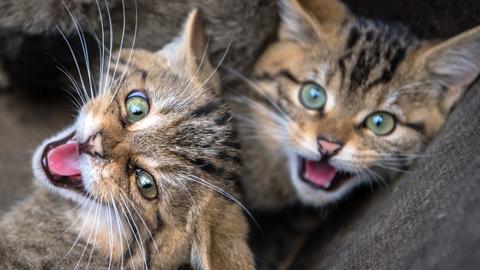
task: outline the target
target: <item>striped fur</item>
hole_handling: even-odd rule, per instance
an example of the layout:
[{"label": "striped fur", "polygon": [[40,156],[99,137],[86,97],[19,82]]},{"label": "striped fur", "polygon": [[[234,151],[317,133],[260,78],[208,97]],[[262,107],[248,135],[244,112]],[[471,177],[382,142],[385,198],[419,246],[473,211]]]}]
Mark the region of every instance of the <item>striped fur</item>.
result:
[{"label": "striped fur", "polygon": [[[272,209],[299,203],[320,206],[340,200],[358,185],[379,183],[383,184],[399,172],[404,171],[438,132],[455,104],[479,73],[480,57],[480,28],[473,29],[444,42],[427,41],[416,38],[403,26],[356,17],[338,0],[283,0],[280,5],[282,18],[277,41],[271,44],[258,61],[253,76],[253,87],[248,91],[248,95],[235,110],[239,114],[238,125],[244,150],[246,173],[241,183],[250,207]],[[314,188],[299,178],[299,158],[318,160],[322,158],[317,143],[319,137],[341,143],[342,149],[328,161],[339,171],[352,175],[340,187],[332,191]],[[326,105],[321,111],[307,110],[299,101],[299,90],[305,82],[314,82],[325,88],[327,95]],[[376,111],[385,111],[391,113],[397,121],[394,131],[387,136],[377,136],[365,127],[365,117]]]},{"label": "striped fur", "polygon": [[[158,52],[138,50],[123,50],[114,55],[112,66],[108,73],[111,83],[96,96],[83,105],[74,124],[40,145],[33,159],[34,173],[40,182],[49,188],[50,193],[40,187],[32,197],[4,217],[1,222],[0,268],[57,269],[90,268],[97,269],[186,269],[190,266],[196,269],[254,269],[253,259],[246,242],[247,224],[238,201],[237,182],[241,168],[239,145],[231,124],[230,109],[219,95],[220,91],[219,78],[205,55],[206,43],[198,12],[193,10],[188,19],[183,34],[175,41]],[[79,160],[84,194],[61,187],[53,186],[41,167],[41,154],[48,143],[58,140],[73,132],[80,143],[94,134],[101,134],[103,149],[102,154],[97,156],[81,154]],[[146,117],[135,123],[127,122],[125,101],[132,90],[141,90],[148,98],[150,109]],[[144,198],[138,188],[135,173],[137,167],[153,176],[159,194],[153,199]],[[40,224],[36,229],[32,228],[32,223]]]}]

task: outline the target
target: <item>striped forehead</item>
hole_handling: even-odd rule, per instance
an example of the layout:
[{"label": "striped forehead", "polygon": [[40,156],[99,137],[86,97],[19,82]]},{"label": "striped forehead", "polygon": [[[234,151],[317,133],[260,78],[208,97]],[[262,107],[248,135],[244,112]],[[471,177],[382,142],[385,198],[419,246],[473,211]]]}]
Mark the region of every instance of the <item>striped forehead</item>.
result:
[{"label": "striped forehead", "polygon": [[353,97],[357,97],[361,98],[366,96],[370,90],[377,88],[382,88],[382,86],[390,83],[402,62],[405,60],[407,55],[417,42],[403,27],[387,26],[377,22],[360,19],[345,26],[343,30],[345,36],[345,43],[343,48],[337,61],[339,77],[342,82],[340,89],[343,94]]}]

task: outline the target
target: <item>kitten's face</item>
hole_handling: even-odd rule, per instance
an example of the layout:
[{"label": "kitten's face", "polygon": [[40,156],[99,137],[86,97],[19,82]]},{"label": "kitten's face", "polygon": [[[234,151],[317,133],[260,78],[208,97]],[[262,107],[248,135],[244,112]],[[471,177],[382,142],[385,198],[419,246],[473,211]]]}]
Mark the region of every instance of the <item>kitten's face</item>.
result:
[{"label": "kitten's face", "polygon": [[[206,160],[214,161],[222,154],[228,155],[237,153],[223,144],[231,140],[231,131],[227,121],[229,117],[228,111],[216,94],[217,89],[206,89],[202,82],[171,71],[163,52],[153,53],[138,50],[122,52],[117,69],[117,75],[112,87],[89,101],[82,107],[74,124],[54,137],[45,141],[38,149],[34,162],[39,178],[65,196],[81,201],[87,196],[101,203],[123,194],[138,201],[145,209],[157,205],[151,201],[161,202],[174,195],[175,189],[184,189],[196,174],[197,164],[192,164],[194,157],[201,156]],[[78,158],[78,162],[68,160]]]},{"label": "kitten's face", "polygon": [[[203,214],[204,206],[212,207],[211,201],[218,197],[219,202],[224,200],[223,196],[215,194],[214,188],[234,195],[233,181],[239,168],[238,145],[231,129],[229,111],[219,97],[219,80],[209,63],[201,40],[194,38],[196,33],[191,33],[194,37],[184,36],[182,40],[177,40],[155,54],[139,50],[125,51],[113,58],[112,63],[119,62],[118,66],[113,65],[109,72],[112,83],[82,107],[76,120],[70,127],[42,143],[34,155],[33,166],[36,177],[54,192],[78,202],[82,207],[79,229],[82,236],[89,240],[94,227],[98,244],[109,256],[112,248],[117,259],[126,255],[128,244],[133,245],[137,240],[153,251],[161,244],[152,244],[149,240],[165,243],[156,259],[163,263],[191,256],[185,249],[192,245],[194,240],[188,234],[200,234],[197,227],[195,214]],[[146,261],[144,252],[140,246],[132,256],[139,256],[141,261]],[[239,210],[233,221],[245,224]],[[184,43],[202,46],[201,50],[192,49]],[[186,28],[196,19],[191,16]],[[215,206],[207,211],[217,214]],[[113,231],[115,245],[111,245]],[[188,30],[197,30],[193,24]],[[196,257],[192,255],[192,260],[203,260]],[[168,243],[169,238],[174,239],[174,243]],[[247,256],[244,263],[250,263]],[[168,263],[162,266],[169,269]]]},{"label": "kitten's face", "polygon": [[[353,18],[340,2],[330,0],[327,8],[321,2],[316,7],[314,1],[293,1],[284,7],[283,24],[280,33],[280,41],[270,46],[257,64],[254,76],[259,89],[261,102],[251,107],[251,111],[257,122],[256,127],[262,144],[283,154],[288,163],[277,165],[287,167],[291,183],[298,198],[306,204],[322,205],[340,198],[354,187],[362,183],[385,181],[391,175],[402,170],[438,131],[445,120],[453,103],[459,98],[460,94],[478,73],[478,66],[472,66],[472,74],[457,74],[454,66],[451,72],[459,80],[451,84],[427,68],[423,56],[428,54],[431,46],[416,40],[403,30],[397,30],[371,21]],[[447,63],[440,63],[440,68],[448,68]],[[478,39],[478,29],[473,35]],[[447,50],[440,47],[441,53]]]}]

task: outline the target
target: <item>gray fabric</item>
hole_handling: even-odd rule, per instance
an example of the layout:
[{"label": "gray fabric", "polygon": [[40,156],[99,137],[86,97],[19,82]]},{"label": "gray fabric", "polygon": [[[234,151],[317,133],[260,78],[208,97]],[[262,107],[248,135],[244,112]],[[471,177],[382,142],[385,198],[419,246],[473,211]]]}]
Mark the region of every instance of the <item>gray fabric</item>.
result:
[{"label": "gray fabric", "polygon": [[387,190],[372,193],[368,191],[336,210],[333,217],[313,234],[303,252],[291,269],[479,269],[480,263],[480,86],[478,82],[467,94],[461,103],[452,114],[442,132],[430,146],[426,153],[428,157],[423,158],[411,169],[411,173],[405,174]]}]

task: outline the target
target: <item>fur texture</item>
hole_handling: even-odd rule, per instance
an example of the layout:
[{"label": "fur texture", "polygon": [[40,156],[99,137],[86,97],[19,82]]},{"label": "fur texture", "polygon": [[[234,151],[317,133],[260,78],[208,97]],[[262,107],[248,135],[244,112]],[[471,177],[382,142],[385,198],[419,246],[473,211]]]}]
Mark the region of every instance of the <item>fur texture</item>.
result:
[{"label": "fur texture", "polygon": [[[105,31],[107,48],[112,34],[112,48],[130,47],[135,36],[135,48],[144,49],[152,51],[162,47],[179,31],[183,18],[192,8],[201,8],[204,15],[207,32],[211,38],[208,43],[209,54],[215,62],[227,53],[223,63],[240,70],[244,70],[251,67],[264,45],[275,29],[277,14],[274,1],[246,0],[218,1],[202,0],[156,1],[150,0],[134,1],[72,0],[68,1],[56,0],[37,1],[21,0],[5,0],[0,2],[0,58],[5,61],[6,73],[13,77],[12,83],[22,83],[20,76],[29,76],[31,81],[32,73],[39,74],[33,89],[38,88],[38,83],[46,83],[52,80],[58,72],[49,66],[57,65],[49,57],[45,57],[46,52],[68,68],[75,66],[60,32],[68,38],[74,48],[78,41],[74,38],[79,30],[83,30],[93,45],[89,52],[92,63],[97,53],[95,38],[101,39],[101,30]],[[17,65],[21,61],[28,61],[31,65],[24,67]],[[30,55],[28,59],[23,60],[26,54]],[[257,31],[250,31],[254,26]],[[108,21],[111,17],[111,27]],[[31,59],[36,54],[36,59]]]},{"label": "fur texture", "polygon": [[[196,269],[254,269],[253,259],[246,242],[247,225],[237,198],[236,183],[240,169],[239,145],[232,130],[229,109],[220,97],[219,77],[207,59],[206,39],[203,33],[198,11],[193,11],[189,16],[182,35],[160,51],[128,50],[119,51],[103,66],[106,73],[95,82],[90,81],[91,77],[77,85],[81,91],[78,117],[71,126],[43,142],[33,156],[33,172],[42,185],[24,202],[3,217],[1,222],[0,265],[2,269],[69,269],[78,268],[176,269],[190,265]],[[78,141],[80,179],[68,177],[59,178],[47,167],[51,145],[66,140]],[[139,90],[148,98],[149,114],[137,122],[129,122],[126,101],[131,93]],[[156,196],[149,199],[142,194],[137,171],[151,175]]]},{"label": "fur texture", "polygon": [[[421,152],[424,147],[439,131],[453,106],[479,74],[480,66],[480,31],[478,27],[443,42],[426,41],[416,38],[403,27],[356,17],[338,0],[294,0],[281,2],[282,18],[278,40],[269,46],[256,65],[248,99],[237,100],[238,126],[244,148],[243,156],[247,172],[241,183],[250,207],[268,209],[278,208],[298,203],[316,206],[322,206],[339,200],[359,185],[367,183],[382,183],[405,169]],[[326,162],[337,170],[337,176],[342,175],[334,188],[329,190],[314,185],[304,179],[304,163],[309,160]],[[299,91],[307,82],[314,82],[326,90],[326,103],[321,110],[306,109],[299,100]],[[392,133],[380,136],[375,134],[365,126],[368,116],[377,111],[391,113],[396,123]],[[318,141],[332,142],[340,146],[333,155],[324,155]]]}]

